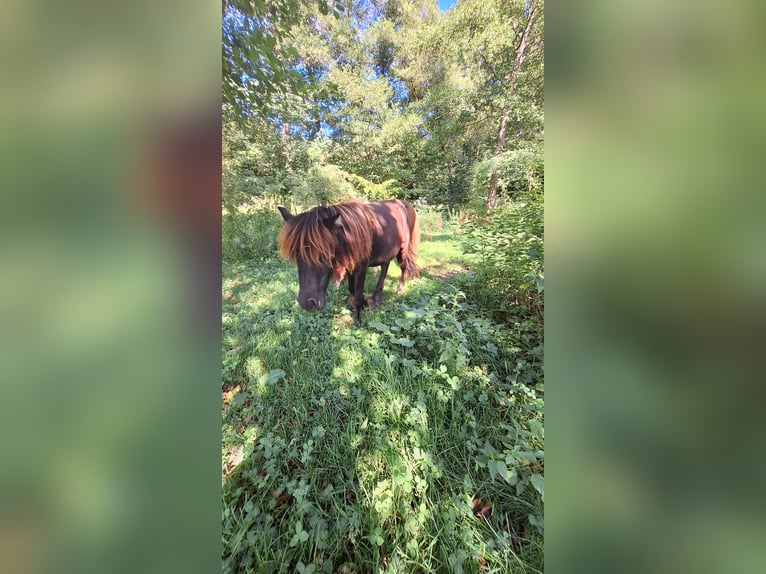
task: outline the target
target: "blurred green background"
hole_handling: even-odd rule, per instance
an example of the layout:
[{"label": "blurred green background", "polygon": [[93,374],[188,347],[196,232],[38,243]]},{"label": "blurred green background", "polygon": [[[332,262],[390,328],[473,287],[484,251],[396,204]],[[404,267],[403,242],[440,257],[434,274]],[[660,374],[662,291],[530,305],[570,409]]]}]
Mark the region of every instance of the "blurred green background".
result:
[{"label": "blurred green background", "polygon": [[0,572],[212,572],[220,568],[220,238],[220,6],[213,2],[32,2],[4,2],[0,8],[0,54],[3,81],[0,90],[0,278]]},{"label": "blurred green background", "polygon": [[546,556],[549,571],[616,572],[762,572],[766,563],[763,541],[766,531],[762,404],[766,302],[766,232],[762,176],[765,127],[764,4],[751,2],[559,2],[548,2],[546,101],[546,280],[547,477]]}]

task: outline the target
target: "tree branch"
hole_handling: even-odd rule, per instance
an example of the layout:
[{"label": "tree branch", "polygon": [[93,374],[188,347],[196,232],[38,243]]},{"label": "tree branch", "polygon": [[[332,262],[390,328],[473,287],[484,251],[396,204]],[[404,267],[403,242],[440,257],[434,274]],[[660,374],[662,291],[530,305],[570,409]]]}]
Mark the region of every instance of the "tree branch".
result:
[{"label": "tree branch", "polygon": [[481,51],[479,51],[478,54],[484,65],[486,67],[490,70],[492,77],[500,83],[503,87],[507,87],[506,81],[498,74],[495,69],[492,65],[487,59]]}]

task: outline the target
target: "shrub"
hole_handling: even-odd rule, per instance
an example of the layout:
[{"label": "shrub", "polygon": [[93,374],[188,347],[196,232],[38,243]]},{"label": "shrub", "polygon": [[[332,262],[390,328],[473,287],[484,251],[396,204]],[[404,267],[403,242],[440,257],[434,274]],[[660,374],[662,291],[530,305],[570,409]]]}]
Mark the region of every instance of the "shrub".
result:
[{"label": "shrub", "polygon": [[336,203],[344,199],[359,196],[352,184],[347,181],[347,174],[340,168],[331,164],[325,165],[314,165],[307,172],[302,182],[292,190],[293,198],[299,205],[310,207],[322,204],[324,205]]},{"label": "shrub", "polygon": [[281,218],[276,211],[261,209],[248,213],[237,211],[224,214],[222,220],[222,254],[224,260],[232,262],[251,260],[262,260],[277,256],[277,237],[281,224]]},{"label": "shrub", "polygon": [[475,269],[474,293],[486,298],[501,298],[505,304],[521,305],[529,312],[542,316],[544,277],[544,250],[543,195],[542,190],[533,190],[522,194],[517,200],[501,204],[487,216],[474,218],[467,226],[468,233],[464,236],[463,245],[466,252],[476,254],[481,258]]},{"label": "shrub", "polygon": [[448,209],[443,205],[433,205],[422,199],[418,199],[411,202],[417,212],[423,236],[430,239],[435,235],[443,234],[450,226],[450,215]]},{"label": "shrub", "polygon": [[396,179],[390,179],[378,184],[376,184],[356,174],[346,174],[347,180],[353,184],[359,192],[360,195],[366,199],[373,201],[395,198],[405,198],[405,193]]},{"label": "shrub", "polygon": [[492,172],[496,171],[498,175],[498,195],[514,198],[519,197],[525,192],[542,190],[544,182],[544,159],[541,147],[534,143],[522,143],[515,149],[507,151],[475,164],[471,171],[470,187],[474,198],[485,199]]}]

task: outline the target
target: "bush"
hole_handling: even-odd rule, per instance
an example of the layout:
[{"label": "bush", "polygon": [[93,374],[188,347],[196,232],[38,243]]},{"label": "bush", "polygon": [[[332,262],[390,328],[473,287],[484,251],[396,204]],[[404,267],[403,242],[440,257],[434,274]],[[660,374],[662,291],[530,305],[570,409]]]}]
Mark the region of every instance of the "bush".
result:
[{"label": "bush", "polygon": [[373,201],[395,198],[405,198],[405,193],[396,179],[390,179],[378,184],[376,184],[356,174],[346,174],[346,179],[350,182],[357,188],[360,195],[366,199]]},{"label": "bush", "polygon": [[314,165],[306,172],[305,176],[296,176],[296,180],[303,179],[300,185],[293,186],[291,191],[293,199],[299,205],[307,207],[337,203],[344,199],[359,196],[352,184],[347,181],[347,174],[340,168],[331,164],[325,165]]},{"label": "bush", "polygon": [[496,171],[498,175],[498,195],[513,198],[520,197],[523,193],[542,189],[544,182],[544,159],[542,150],[538,143],[522,143],[515,149],[507,151],[475,164],[471,172],[471,185],[472,196],[483,200],[486,196],[492,172]]},{"label": "bush", "polygon": [[541,317],[543,305],[544,271],[543,191],[534,190],[522,194],[517,200],[501,204],[487,216],[474,218],[467,226],[468,233],[462,242],[466,253],[476,253],[481,259],[475,270],[474,292],[482,297],[493,299],[501,298],[505,304],[520,305],[528,312],[534,313]]},{"label": "bush", "polygon": [[278,213],[274,211],[262,209],[247,213],[236,211],[224,214],[222,220],[222,253],[224,261],[237,262],[251,260],[261,260],[277,257],[277,237],[282,221]]}]

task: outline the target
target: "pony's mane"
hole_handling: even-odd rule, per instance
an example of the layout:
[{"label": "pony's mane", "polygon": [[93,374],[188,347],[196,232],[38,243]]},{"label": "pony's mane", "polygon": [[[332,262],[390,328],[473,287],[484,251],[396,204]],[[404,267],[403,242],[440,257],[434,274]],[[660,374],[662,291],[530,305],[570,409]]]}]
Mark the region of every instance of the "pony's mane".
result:
[{"label": "pony's mane", "polygon": [[[372,248],[372,239],[374,232],[379,225],[370,207],[365,202],[353,200],[325,207],[318,207],[294,216],[285,222],[279,234],[279,250],[282,255],[296,263],[300,261],[312,265],[320,265],[332,267],[334,271],[334,280],[339,281],[356,268],[358,264],[369,260]],[[326,222],[339,215],[338,225],[328,225]]]}]

